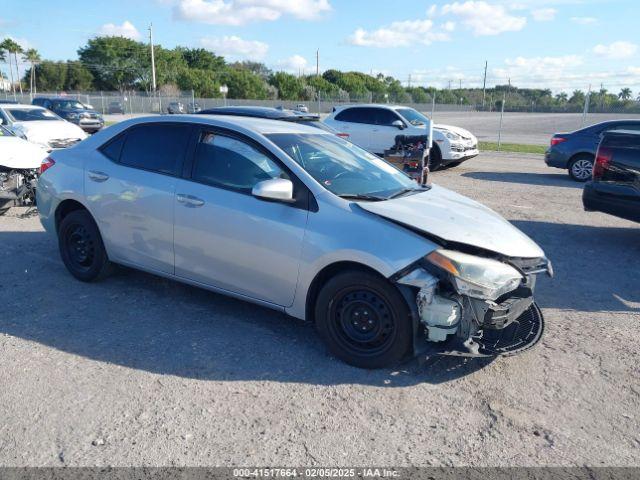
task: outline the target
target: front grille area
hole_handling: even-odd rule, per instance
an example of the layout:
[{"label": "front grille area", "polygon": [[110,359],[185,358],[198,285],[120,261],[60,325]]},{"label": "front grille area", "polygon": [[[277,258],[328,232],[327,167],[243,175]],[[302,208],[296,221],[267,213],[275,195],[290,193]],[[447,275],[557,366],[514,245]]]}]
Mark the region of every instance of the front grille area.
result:
[{"label": "front grille area", "polygon": [[533,347],[541,339],[544,329],[544,322],[542,314],[538,306],[534,303],[526,310],[513,322],[503,329],[499,330],[485,329],[478,335],[472,338],[480,345],[479,353],[492,356],[494,355],[507,356],[516,354]]},{"label": "front grille area", "polygon": [[48,142],[49,146],[52,148],[58,149],[67,148],[81,141],[80,140],[79,138],[67,138],[65,139],[53,139]]},{"label": "front grille area", "polygon": [[511,258],[511,263],[521,269],[526,275],[541,273],[547,273],[549,269],[549,261],[544,258]]}]

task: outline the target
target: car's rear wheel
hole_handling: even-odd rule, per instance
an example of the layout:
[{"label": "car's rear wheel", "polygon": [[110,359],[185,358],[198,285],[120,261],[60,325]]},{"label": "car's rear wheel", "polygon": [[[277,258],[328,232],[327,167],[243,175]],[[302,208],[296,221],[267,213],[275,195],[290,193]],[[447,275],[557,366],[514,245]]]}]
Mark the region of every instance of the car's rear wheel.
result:
[{"label": "car's rear wheel", "polygon": [[586,155],[580,155],[573,158],[569,164],[568,169],[569,174],[572,179],[579,182],[585,182],[591,178],[593,169],[594,161],[593,157]]},{"label": "car's rear wheel", "polygon": [[318,296],[315,308],[315,322],[319,333],[327,345],[332,354],[349,364],[361,368],[373,369],[392,366],[404,359],[411,350],[412,340],[412,324],[408,307],[399,291],[386,280],[369,272],[351,271],[336,275],[324,285]]},{"label": "car's rear wheel", "polygon": [[111,264],[109,260],[97,226],[87,210],[77,210],[70,213],[62,219],[58,231],[59,248],[62,260],[69,272],[77,279],[87,282],[98,280],[106,276],[111,271]]}]

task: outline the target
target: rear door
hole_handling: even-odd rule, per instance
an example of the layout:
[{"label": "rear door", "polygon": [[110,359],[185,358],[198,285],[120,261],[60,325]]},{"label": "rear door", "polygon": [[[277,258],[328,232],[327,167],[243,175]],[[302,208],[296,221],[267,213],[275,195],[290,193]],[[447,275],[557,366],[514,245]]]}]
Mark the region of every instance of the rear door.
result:
[{"label": "rear door", "polygon": [[387,149],[391,148],[395,143],[395,137],[403,132],[397,127],[392,125],[393,122],[398,120],[403,121],[393,110],[382,108],[375,108],[373,116],[375,124],[372,130],[371,151],[375,153],[382,154]]},{"label": "rear door", "polygon": [[192,127],[187,124],[154,123],[132,127],[105,145],[85,163],[85,194],[89,208],[98,224],[109,255],[114,260],[169,274],[174,274],[173,232],[174,210],[174,197],[178,173],[181,169],[189,144]]},{"label": "rear door", "polygon": [[[174,205],[175,215],[175,271],[177,276],[203,284],[281,306],[290,306],[293,302],[298,275],[299,262],[308,213],[308,191],[279,161],[257,143],[231,132],[202,127],[198,134],[192,168],[184,174],[188,177],[178,181]],[[250,193],[255,183],[272,178],[290,178],[294,183],[294,196],[299,200],[293,204],[258,199]]]},{"label": "rear door", "polygon": [[374,120],[373,118],[375,109],[366,107],[350,107],[341,111],[334,117],[337,124],[336,129],[341,132],[349,134],[349,140],[353,143],[367,150],[371,150],[372,132],[374,125]]}]

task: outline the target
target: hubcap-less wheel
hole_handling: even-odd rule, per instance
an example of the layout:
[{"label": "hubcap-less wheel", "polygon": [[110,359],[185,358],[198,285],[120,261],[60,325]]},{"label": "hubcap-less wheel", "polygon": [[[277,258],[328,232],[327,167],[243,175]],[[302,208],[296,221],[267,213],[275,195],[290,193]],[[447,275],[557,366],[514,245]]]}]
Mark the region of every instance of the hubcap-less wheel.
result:
[{"label": "hubcap-less wheel", "polygon": [[584,159],[580,159],[572,163],[571,170],[572,176],[578,180],[582,181],[586,181],[592,176],[593,164],[591,160]]},{"label": "hubcap-less wheel", "polygon": [[66,239],[66,244],[69,254],[69,258],[76,268],[83,270],[88,270],[93,264],[95,253],[95,249],[94,242],[89,233],[83,225],[75,225],[69,232]]},{"label": "hubcap-less wheel", "polygon": [[384,299],[376,293],[369,289],[357,288],[341,292],[336,299],[330,313],[333,322],[335,339],[348,351],[361,355],[377,355],[384,352],[394,340],[396,328],[395,321],[389,307]]}]

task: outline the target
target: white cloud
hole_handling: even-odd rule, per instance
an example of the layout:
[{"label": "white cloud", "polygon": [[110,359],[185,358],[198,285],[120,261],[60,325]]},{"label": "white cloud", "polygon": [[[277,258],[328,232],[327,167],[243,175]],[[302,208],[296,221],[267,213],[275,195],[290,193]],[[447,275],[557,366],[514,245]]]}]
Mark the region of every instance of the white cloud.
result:
[{"label": "white cloud", "polygon": [[331,10],[330,0],[179,0],[173,11],[174,18],[181,20],[213,24],[238,26],[253,22],[268,21],[274,21],[287,14],[302,20],[312,20],[316,19],[326,12]]},{"label": "white cloud", "polygon": [[237,36],[225,36],[221,38],[217,37],[206,37],[199,40],[202,46],[213,51],[217,54],[231,59],[238,58],[243,58],[251,60],[262,60],[266,55],[269,48],[268,44],[259,41],[245,40]]},{"label": "white cloud", "polygon": [[584,75],[576,73],[576,68],[581,67],[585,61],[581,55],[564,55],[562,56],[530,57],[518,57],[505,60],[504,66],[492,70],[492,76],[497,84],[505,84],[510,78],[512,83],[524,87],[529,86],[541,88],[563,88],[571,81],[577,81],[584,82]]},{"label": "white cloud", "polygon": [[124,21],[121,25],[117,25],[113,23],[109,23],[105,24],[99,29],[98,34],[102,36],[116,36],[125,37],[134,40],[141,40],[141,34],[133,24],[129,21]]},{"label": "white cloud", "polygon": [[531,14],[534,21],[545,22],[554,20],[557,13],[557,10],[553,8],[540,8],[542,9],[531,10]]},{"label": "white cloud", "polygon": [[610,59],[626,59],[634,56],[638,50],[638,45],[632,43],[627,41],[617,41],[608,45],[598,44],[593,49],[593,54]]},{"label": "white cloud", "polygon": [[577,24],[582,25],[592,25],[597,23],[597,19],[593,17],[570,17],[570,21]]},{"label": "white cloud", "polygon": [[442,31],[434,30],[434,24],[432,20],[428,19],[397,21],[387,26],[382,27],[375,30],[368,31],[361,28],[357,29],[348,39],[351,44],[359,46],[366,46],[382,48],[395,47],[403,47],[418,44],[428,45],[435,41],[445,41],[449,40],[449,36],[447,32],[451,31],[456,26],[451,22],[447,22]]},{"label": "white cloud", "polygon": [[456,2],[451,4],[444,5],[441,10],[442,14],[446,15],[451,14],[459,17],[464,25],[473,31],[474,35],[481,36],[497,35],[504,32],[522,30],[526,24],[527,18],[511,15],[503,5],[494,4],[490,4],[484,1],[475,1],[471,0],[463,3]]},{"label": "white cloud", "polygon": [[297,73],[307,68],[308,62],[305,58],[300,55],[296,54],[286,59],[282,60],[277,63],[279,69],[290,72]]}]

